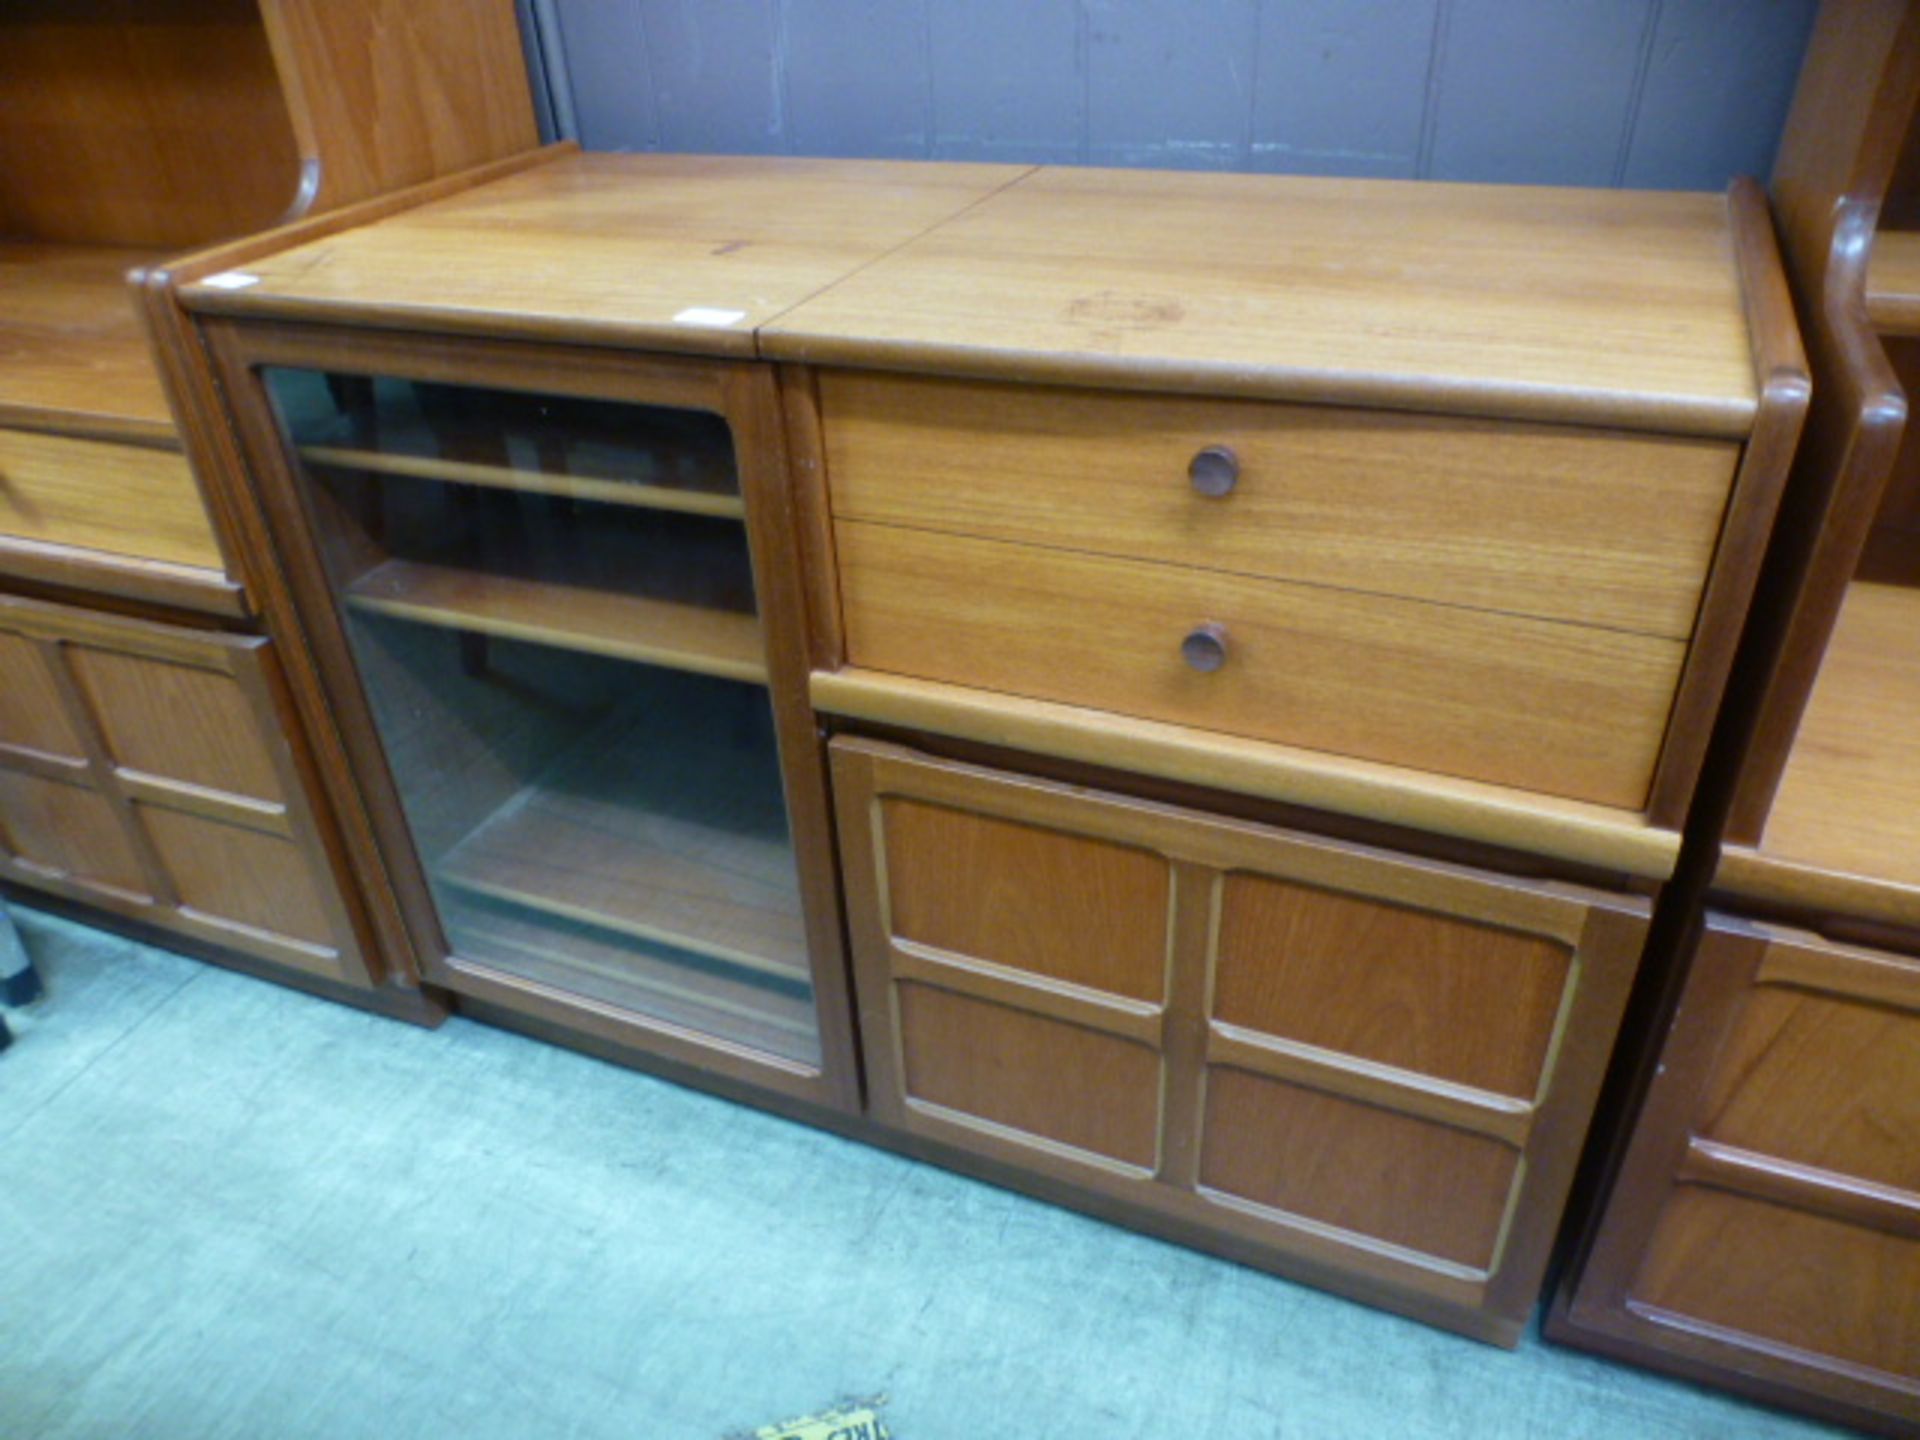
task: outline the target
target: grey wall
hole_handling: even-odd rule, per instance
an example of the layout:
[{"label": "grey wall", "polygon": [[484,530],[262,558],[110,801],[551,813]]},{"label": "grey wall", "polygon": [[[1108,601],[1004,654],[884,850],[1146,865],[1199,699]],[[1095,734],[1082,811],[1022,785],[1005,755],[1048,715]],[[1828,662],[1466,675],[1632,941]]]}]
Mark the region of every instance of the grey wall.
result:
[{"label": "grey wall", "polygon": [[1719,187],[1734,173],[1766,174],[1785,114],[1816,0],[534,0],[561,129],[592,148],[980,159],[1661,187]]}]

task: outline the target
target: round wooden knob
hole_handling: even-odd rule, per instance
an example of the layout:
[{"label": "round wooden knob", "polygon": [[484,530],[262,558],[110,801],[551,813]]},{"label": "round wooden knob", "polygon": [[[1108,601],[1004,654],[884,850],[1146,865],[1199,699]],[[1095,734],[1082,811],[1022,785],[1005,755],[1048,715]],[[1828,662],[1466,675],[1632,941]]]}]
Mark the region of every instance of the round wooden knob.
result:
[{"label": "round wooden knob", "polygon": [[1221,498],[1232,492],[1239,478],[1240,466],[1237,456],[1231,448],[1223,445],[1212,445],[1202,449],[1195,454],[1189,465],[1190,480],[1195,492],[1209,498]]},{"label": "round wooden knob", "polygon": [[1213,673],[1223,667],[1228,657],[1226,632],[1223,626],[1209,622],[1195,627],[1181,642],[1181,655],[1190,668],[1201,673]]}]

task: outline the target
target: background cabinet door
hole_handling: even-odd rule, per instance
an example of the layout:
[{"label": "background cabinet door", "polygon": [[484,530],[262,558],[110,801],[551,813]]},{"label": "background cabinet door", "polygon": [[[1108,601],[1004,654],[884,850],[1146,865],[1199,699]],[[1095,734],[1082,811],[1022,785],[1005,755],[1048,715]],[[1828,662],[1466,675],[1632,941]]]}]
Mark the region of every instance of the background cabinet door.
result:
[{"label": "background cabinet door", "polygon": [[286,740],[268,641],[130,620],[12,597],[0,597],[0,876],[281,964],[360,986],[371,982]]},{"label": "background cabinet door", "polygon": [[1657,1070],[1569,1305],[1571,1324],[1617,1344],[1737,1372],[1796,1396],[1840,1402],[1854,1421],[1920,1423],[1920,958],[1838,944],[1810,934],[1713,915],[1702,937]]},{"label": "background cabinet door", "polygon": [[1644,904],[1406,857],[926,757],[892,745],[841,738],[831,747],[871,1105],[881,1122],[1241,1241],[1275,1266],[1510,1343],[1529,1314],[1645,929]]}]

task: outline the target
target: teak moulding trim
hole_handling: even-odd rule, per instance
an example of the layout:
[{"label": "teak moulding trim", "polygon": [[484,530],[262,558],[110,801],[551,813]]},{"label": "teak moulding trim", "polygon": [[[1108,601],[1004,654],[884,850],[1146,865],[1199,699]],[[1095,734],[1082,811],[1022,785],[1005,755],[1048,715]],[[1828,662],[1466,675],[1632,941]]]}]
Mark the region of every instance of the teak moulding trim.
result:
[{"label": "teak moulding trim", "polygon": [[1823,383],[1806,442],[1795,459],[1793,504],[1783,512],[1780,532],[1788,543],[1768,560],[1767,588],[1786,609],[1783,618],[1758,609],[1748,631],[1762,643],[1772,641],[1772,663],[1753,709],[1754,724],[1726,827],[1726,840],[1734,845],[1757,845],[1862,550],[1881,494],[1892,471],[1908,412],[1904,393],[1866,317],[1863,288],[1875,209],[1850,202],[1838,213],[1819,317],[1810,334]]},{"label": "teak moulding trim", "polygon": [[1790,467],[1807,415],[1813,387],[1764,191],[1750,178],[1741,178],[1727,193],[1730,219],[1761,403],[1741,459],[1649,797],[1647,811],[1650,824],[1679,828],[1685,821],[1728,680]]},{"label": "teak moulding trim", "polygon": [[812,703],[821,711],[878,724],[918,730],[1342,814],[1658,880],[1669,877],[1680,847],[1678,831],[1650,826],[1636,814],[1287,746],[956,686],[848,668],[811,676]]}]

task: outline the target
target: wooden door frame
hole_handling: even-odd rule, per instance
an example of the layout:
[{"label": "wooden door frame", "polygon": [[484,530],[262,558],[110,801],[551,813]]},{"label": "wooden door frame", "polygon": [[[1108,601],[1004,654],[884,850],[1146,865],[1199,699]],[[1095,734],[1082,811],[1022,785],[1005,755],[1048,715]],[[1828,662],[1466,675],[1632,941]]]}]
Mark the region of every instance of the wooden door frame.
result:
[{"label": "wooden door frame", "polygon": [[[774,368],[756,362],[656,355],[586,347],[323,325],[207,318],[200,325],[272,552],[250,568],[285,585],[286,614],[299,633],[286,637],[286,664],[308,666],[315,683],[296,686],[305,723],[331,740],[322,748],[342,761],[321,766],[330,801],[359,821],[347,830],[370,839],[355,868],[373,881],[369,902],[390,906],[383,934],[403,936],[406,962],[431,983],[687,1066],[840,1110],[857,1109],[860,1094],[823,744],[805,695],[813,657]],[[333,595],[296,458],[289,453],[258,371],[269,366],[330,370],[701,410],[723,417],[732,432],[769,675],[769,686],[807,937],[822,1064],[810,1067],[622,1009],[472,966],[454,956],[440,924]]]}]

